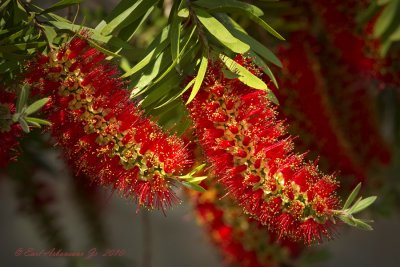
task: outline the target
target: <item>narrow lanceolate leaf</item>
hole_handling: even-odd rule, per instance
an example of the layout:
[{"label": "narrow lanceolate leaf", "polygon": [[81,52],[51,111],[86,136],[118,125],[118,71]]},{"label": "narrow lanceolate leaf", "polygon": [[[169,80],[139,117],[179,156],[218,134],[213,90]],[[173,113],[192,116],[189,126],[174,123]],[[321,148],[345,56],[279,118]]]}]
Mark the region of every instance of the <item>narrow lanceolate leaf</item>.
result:
[{"label": "narrow lanceolate leaf", "polygon": [[367,230],[370,231],[374,229],[370,226],[370,225],[363,221],[359,219],[357,219],[350,215],[351,216],[343,216],[345,215],[341,216],[343,215],[339,216],[340,221],[341,220],[345,223],[349,225],[363,230]]},{"label": "narrow lanceolate leaf", "polygon": [[400,24],[394,32],[393,32],[389,38],[390,41],[400,41]]},{"label": "narrow lanceolate leaf", "polygon": [[376,196],[372,196],[367,198],[366,198],[359,201],[351,208],[349,212],[353,214],[354,214],[361,211],[365,209],[369,206],[374,203],[377,198]]},{"label": "narrow lanceolate leaf", "polygon": [[278,39],[281,40],[285,40],[285,38],[281,35],[267,23],[262,19],[256,16],[252,15],[249,12],[248,14],[249,18],[262,27],[267,31]]},{"label": "narrow lanceolate leaf", "polygon": [[191,93],[186,103],[187,104],[191,102],[194,98],[198,92],[204,79],[207,69],[208,63],[208,59],[206,54],[203,54],[200,65],[197,75],[195,79],[194,85],[192,89]]},{"label": "narrow lanceolate leaf", "polygon": [[259,17],[264,15],[263,11],[259,8],[253,5],[239,1],[235,0],[198,0],[193,3],[196,5],[205,8],[211,11],[222,12],[228,12],[235,11],[244,12],[248,12],[254,15]]},{"label": "narrow lanceolate leaf", "polygon": [[183,95],[188,89],[192,87],[196,79],[197,78],[193,78],[185,87],[180,93],[161,104],[156,107],[155,108],[155,109],[159,109],[169,104],[177,99]]},{"label": "narrow lanceolate leaf", "polygon": [[276,78],[271,70],[265,62],[256,54],[252,51],[250,51],[249,54],[249,56],[253,58],[253,62],[262,69],[264,73],[268,75],[271,80],[276,87],[277,88],[279,88]]},{"label": "narrow lanceolate leaf", "polygon": [[[181,22],[179,18],[173,16],[172,21],[170,33],[171,51],[172,60],[176,60],[179,53],[179,49],[180,49],[179,45],[181,30],[180,22]],[[179,58],[177,61],[177,66],[179,66]]]},{"label": "narrow lanceolate leaf", "polygon": [[239,12],[249,18],[262,27],[270,33],[277,38],[281,40],[286,40],[268,24],[264,20],[259,17],[263,15],[262,10],[252,5],[244,3],[238,1],[226,0],[218,0],[214,1],[202,0],[200,1],[196,1],[195,3],[202,6],[209,8],[213,11],[218,12],[223,11],[224,13],[233,11],[234,12]]},{"label": "narrow lanceolate leaf", "polygon": [[29,117],[25,117],[25,120],[30,123],[36,123],[40,125],[45,125],[49,126],[51,125],[51,121],[50,123],[49,121],[38,118]]},{"label": "narrow lanceolate leaf", "polygon": [[54,39],[56,38],[57,34],[53,27],[48,26],[44,25],[42,26],[47,40],[50,44],[53,43]]},{"label": "narrow lanceolate leaf", "polygon": [[134,48],[127,43],[119,38],[112,36],[104,36],[96,31],[88,27],[72,24],[68,22],[56,21],[48,21],[58,29],[68,30],[74,33],[80,32],[83,30],[91,33],[90,38],[94,40],[99,42],[108,44],[113,46],[114,47],[118,47],[118,49],[122,48],[127,49],[132,49]]},{"label": "narrow lanceolate leaf", "polygon": [[202,9],[195,9],[196,15],[200,21],[209,32],[212,35],[220,42],[235,53],[240,53],[242,54],[246,52],[250,49],[250,46],[236,38],[225,28],[225,26],[214,17],[204,10]]},{"label": "narrow lanceolate leaf", "polygon": [[25,133],[29,133],[30,131],[28,123],[22,118],[20,118],[18,122],[22,129]]},{"label": "narrow lanceolate leaf", "polygon": [[145,67],[157,57],[168,46],[169,42],[169,40],[167,39],[169,31],[169,27],[166,27],[161,33],[160,35],[156,37],[150,45],[147,51],[146,52],[147,55],[131,69],[128,71],[122,76],[123,78],[128,77],[136,73],[141,70]]},{"label": "narrow lanceolate leaf", "polygon": [[17,113],[21,113],[22,109],[25,107],[27,100],[29,92],[30,86],[26,84],[24,84],[21,89],[17,103],[16,107]]},{"label": "narrow lanceolate leaf", "polygon": [[269,90],[269,89],[266,83],[259,78],[254,75],[249,71],[245,68],[230,58],[224,55],[220,54],[219,57],[224,63],[228,69],[235,73],[239,75],[238,79],[250,87],[251,87],[255,89],[265,90]]},{"label": "narrow lanceolate leaf", "polygon": [[205,192],[206,190],[204,188],[197,184],[184,181],[182,181],[182,184],[186,187],[193,190],[200,192]]},{"label": "narrow lanceolate leaf", "polygon": [[49,100],[49,98],[44,98],[36,101],[26,108],[25,112],[28,116],[29,115],[33,113],[34,113],[42,108]]},{"label": "narrow lanceolate leaf", "polygon": [[177,12],[178,17],[185,18],[189,17],[189,10],[186,8],[182,8],[184,9],[179,10],[178,14]]},{"label": "narrow lanceolate leaf", "polygon": [[374,37],[380,37],[386,33],[392,26],[396,21],[396,17],[397,19],[400,14],[400,0],[393,0],[388,3],[388,4],[378,19],[373,30],[373,33]]},{"label": "narrow lanceolate leaf", "polygon": [[94,41],[93,41],[90,39],[88,39],[88,41],[91,45],[92,46],[106,55],[114,58],[118,58],[121,57],[121,56],[101,46]]},{"label": "narrow lanceolate leaf", "polygon": [[147,12],[149,8],[150,8],[158,2],[158,0],[141,0],[143,1],[138,1],[118,15],[105,26],[104,27],[101,32],[103,35],[107,35],[111,34],[120,29],[124,27],[141,18],[141,16]]},{"label": "narrow lanceolate leaf", "polygon": [[359,183],[353,190],[348,197],[343,207],[343,210],[349,208],[352,203],[353,203],[359,192],[361,188],[361,183]]},{"label": "narrow lanceolate leaf", "polygon": [[282,63],[273,52],[255,39],[248,35],[246,31],[237,23],[231,18],[225,14],[218,14],[218,17],[220,20],[234,36],[243,42],[248,44],[252,50],[261,56],[265,59],[279,67],[282,67]]}]

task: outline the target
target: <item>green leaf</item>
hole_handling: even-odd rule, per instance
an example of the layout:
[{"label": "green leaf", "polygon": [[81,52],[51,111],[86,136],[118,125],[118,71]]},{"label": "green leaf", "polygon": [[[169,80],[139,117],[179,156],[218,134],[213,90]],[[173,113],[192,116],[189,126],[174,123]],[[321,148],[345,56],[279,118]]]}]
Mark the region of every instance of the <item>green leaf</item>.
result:
[{"label": "green leaf", "polygon": [[267,60],[279,67],[282,67],[282,63],[271,50],[266,47],[255,39],[248,35],[246,31],[238,24],[231,18],[225,14],[218,14],[218,17],[220,20],[234,36],[243,42],[248,44],[252,50]]},{"label": "green leaf", "polygon": [[165,95],[167,95],[171,90],[179,85],[180,80],[178,76],[177,75],[173,75],[166,79],[155,88],[148,94],[147,95],[141,104],[141,106],[145,108],[151,105],[161,98],[160,97],[160,96]]},{"label": "green leaf", "polygon": [[118,48],[119,49],[123,48],[126,49],[133,50],[133,47],[131,46],[126,42],[116,37],[110,36],[104,36],[102,35],[90,28],[65,22],[57,21],[48,21],[57,28],[60,29],[68,30],[74,33],[77,33],[82,31],[83,30],[87,31],[91,33],[90,38],[91,39],[99,42],[108,44]]},{"label": "green leaf", "polygon": [[[94,41],[89,38],[88,40],[87,38],[87,40],[90,45],[106,55],[110,56],[116,58],[114,57],[118,58],[121,57],[121,56],[101,46]],[[80,33],[79,35],[81,36]]]},{"label": "green leaf", "polygon": [[182,8],[184,9],[179,10],[178,14],[177,12],[178,17],[185,18],[189,17],[189,13],[190,14],[188,9],[186,8]]},{"label": "green leaf", "polygon": [[186,187],[190,189],[194,190],[198,192],[205,192],[206,190],[201,186],[197,184],[188,182],[186,181],[182,181],[181,183]]},{"label": "green leaf", "polygon": [[107,35],[111,34],[120,29],[130,24],[136,20],[140,18],[153,6],[159,1],[157,0],[139,0],[132,5],[117,16],[112,20],[102,29],[101,34],[106,35]]},{"label": "green leaf", "polygon": [[62,9],[66,7],[71,6],[77,4],[79,4],[83,1],[81,0],[61,0],[61,1],[42,11],[42,13],[49,13],[57,10]]},{"label": "green leaf", "polygon": [[269,25],[265,21],[260,18],[263,14],[262,10],[252,5],[233,0],[215,0],[211,1],[205,0],[201,0],[194,3],[197,3],[206,7],[211,8],[211,11],[219,12],[221,11],[225,12],[234,11],[238,11],[240,12],[261,26],[270,33],[277,38],[281,40],[286,40]]},{"label": "green leaf", "polygon": [[[172,60],[178,59],[177,58],[179,53],[180,47],[179,48],[179,43],[181,36],[181,21],[177,17],[173,17],[172,20],[170,33],[171,51]],[[179,58],[177,61],[177,66],[179,66]]]},{"label": "green leaf", "polygon": [[26,105],[29,93],[30,87],[28,84],[24,84],[21,89],[19,93],[18,101],[17,102],[16,109],[17,113],[21,113],[23,109]]},{"label": "green leaf", "polygon": [[354,201],[358,194],[361,188],[361,183],[359,183],[353,190],[348,197],[343,207],[343,211],[344,210],[350,207],[350,206]]},{"label": "green leaf", "polygon": [[48,43],[52,44],[54,40],[57,35],[57,34],[53,27],[48,26],[44,25],[42,25],[42,27],[44,31],[46,38],[48,42]]},{"label": "green leaf", "polygon": [[267,99],[276,105],[279,106],[279,101],[276,96],[272,91],[271,89],[267,94]]},{"label": "green leaf", "polygon": [[194,85],[191,91],[191,93],[186,103],[187,104],[189,104],[194,98],[198,92],[204,79],[207,69],[208,63],[208,59],[206,54],[204,52],[203,54],[200,65],[197,75],[195,79]]},{"label": "green leaf", "polygon": [[30,131],[28,123],[21,117],[20,117],[19,121],[18,121],[22,129],[25,133],[29,133]]},{"label": "green leaf", "polygon": [[198,0],[192,3],[196,5],[207,9],[211,11],[218,12],[225,12],[223,13],[234,11],[244,12],[245,14],[250,13],[254,15],[259,17],[264,15],[264,12],[259,8],[253,5],[235,0]]},{"label": "green leaf", "polygon": [[354,214],[361,211],[365,209],[369,206],[374,203],[377,198],[376,196],[372,196],[367,198],[366,198],[359,201],[355,203],[353,207],[349,210],[349,214],[350,213]]},{"label": "green leaf", "polygon": [[169,40],[164,40],[163,42],[159,43],[159,45],[155,47],[152,51],[147,54],[145,58],[144,58],[128,71],[122,76],[123,78],[128,77],[136,73],[141,70],[145,67],[151,62],[153,61],[153,59],[160,55],[160,53],[164,51],[164,49],[168,46],[169,42]]},{"label": "green leaf", "polygon": [[235,73],[239,75],[238,79],[248,86],[256,89],[265,90],[269,90],[269,89],[266,83],[259,78],[254,75],[249,71],[245,68],[230,58],[220,53],[219,57],[224,63],[228,69]]},{"label": "green leaf", "polygon": [[192,87],[196,79],[196,77],[190,81],[180,93],[175,96],[171,98],[167,101],[160,105],[156,107],[155,108],[155,109],[159,109],[169,104],[177,99],[183,95],[188,89]]},{"label": "green leaf", "polygon": [[359,219],[355,219],[354,222],[355,220],[355,226],[360,229],[363,230],[370,231],[374,230],[373,229],[370,225],[363,221]]},{"label": "green leaf", "polygon": [[51,122],[49,122],[49,121],[38,118],[30,117],[25,117],[25,120],[30,123],[36,123],[40,125],[44,125],[51,126]]},{"label": "green leaf", "polygon": [[380,37],[386,33],[392,27],[393,23],[397,24],[396,19],[399,15],[400,9],[400,1],[398,0],[393,0],[388,3],[388,4],[383,11],[376,22],[373,30],[373,34],[376,38]]},{"label": "green leaf", "polygon": [[25,113],[25,114],[29,115],[33,113],[34,113],[42,108],[49,100],[49,98],[45,98],[38,100],[33,103],[26,108]]},{"label": "green leaf", "polygon": [[271,70],[263,60],[256,54],[252,51],[250,51],[249,54],[249,56],[253,58],[253,62],[259,67],[262,69],[265,74],[267,74],[276,87],[277,88],[279,88],[279,86],[275,77]]},{"label": "green leaf", "polygon": [[169,31],[169,27],[167,27],[163,29],[163,30],[153,41],[149,46],[149,47],[145,53],[147,55],[131,69],[122,76],[123,78],[128,77],[136,73],[141,70],[149,64],[155,58],[160,55],[169,44],[169,40],[167,39]]},{"label": "green leaf", "polygon": [[400,41],[400,24],[395,31],[390,35],[389,40],[392,41]]},{"label": "green leaf", "polygon": [[185,57],[188,53],[197,53],[196,50],[198,46],[198,44],[197,43],[193,43],[187,50],[188,45],[190,44],[196,28],[194,26],[192,30],[187,39],[185,44],[180,52],[177,57],[165,71],[152,83],[154,84],[158,84],[176,65],[178,60]]},{"label": "green leaf", "polygon": [[197,184],[204,180],[208,178],[208,176],[195,176],[197,177],[193,177],[187,180],[188,182]]},{"label": "green leaf", "polygon": [[248,14],[250,19],[254,21],[254,22],[258,24],[266,30],[271,34],[277,38],[277,39],[285,41],[284,40],[286,39],[281,35],[277,32],[277,31],[273,29],[270,25],[260,18],[256,16],[252,16],[251,14]]},{"label": "green leaf", "polygon": [[202,9],[195,9],[196,14],[200,22],[201,22],[211,35],[212,35],[220,42],[228,48],[234,52],[242,54],[246,52],[250,49],[250,46],[236,38],[225,28],[225,26],[214,17],[209,14],[209,13]]}]

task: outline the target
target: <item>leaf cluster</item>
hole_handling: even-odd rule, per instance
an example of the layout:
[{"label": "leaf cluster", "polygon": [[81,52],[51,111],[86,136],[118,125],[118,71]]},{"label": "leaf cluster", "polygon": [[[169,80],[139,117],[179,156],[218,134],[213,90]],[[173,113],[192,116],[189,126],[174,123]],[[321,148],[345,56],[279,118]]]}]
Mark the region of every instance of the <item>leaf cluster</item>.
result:
[{"label": "leaf cluster", "polygon": [[335,215],[342,221],[347,224],[358,228],[364,230],[372,230],[374,229],[368,224],[374,221],[369,220],[365,220],[356,218],[352,215],[364,210],[368,207],[374,203],[377,197],[375,196],[368,197],[364,199],[361,197],[357,198],[361,188],[361,183],[359,183],[353,190],[350,194],[345,203],[342,209],[338,211],[335,211]]}]

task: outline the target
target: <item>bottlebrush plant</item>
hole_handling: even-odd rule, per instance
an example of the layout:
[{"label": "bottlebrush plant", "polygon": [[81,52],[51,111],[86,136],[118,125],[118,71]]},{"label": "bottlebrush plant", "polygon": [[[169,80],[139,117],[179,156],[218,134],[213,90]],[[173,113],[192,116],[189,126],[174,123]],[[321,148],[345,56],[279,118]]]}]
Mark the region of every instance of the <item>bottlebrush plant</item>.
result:
[{"label": "bottlebrush plant", "polygon": [[[188,106],[189,112],[193,120],[196,133],[203,148],[208,161],[212,164],[215,173],[221,183],[227,187],[228,191],[244,210],[257,220],[266,225],[280,237],[285,237],[295,240],[303,240],[308,244],[321,241],[324,237],[331,238],[331,230],[335,221],[334,217],[340,214],[339,218],[343,219],[346,213],[337,210],[340,202],[336,195],[338,183],[333,176],[322,174],[315,163],[304,162],[304,155],[293,153],[293,137],[286,135],[286,124],[276,119],[276,109],[269,100],[266,92],[254,89],[242,82],[239,77],[233,77],[228,68],[224,68],[224,63],[228,66],[244,69],[250,73],[257,75],[262,79],[267,79],[261,69],[252,64],[250,59],[239,56],[233,61],[222,57],[220,61],[211,62],[202,85],[195,99]],[[353,222],[366,229],[372,229],[366,223],[350,217]],[[375,197],[366,198],[366,203],[374,201]]]},{"label": "bottlebrush plant", "polygon": [[[393,87],[398,93],[395,60],[397,56],[398,0],[369,5],[366,1],[305,1],[185,0],[121,0],[114,6],[108,1],[103,12],[93,13],[82,0],[64,0],[46,5],[26,0],[5,0],[0,3],[0,172],[17,186],[27,210],[45,228],[47,216],[52,218],[46,236],[60,228],[53,220],[54,214],[46,211],[50,207],[36,202],[41,193],[36,176],[57,176],[61,173],[70,173],[76,177],[75,185],[96,190],[107,188],[137,202],[138,208],[159,209],[164,213],[180,199],[182,188],[186,187],[199,218],[205,225],[212,240],[219,246],[230,263],[247,266],[294,265],[310,250],[309,246],[333,238],[342,222],[366,230],[372,230],[368,220],[356,219],[354,215],[370,206],[377,197],[358,198],[362,182],[374,195],[384,186],[384,166],[395,169],[398,140],[398,106],[383,106],[382,113],[395,114],[389,118],[373,120],[375,110],[370,107],[375,96]],[[65,165],[66,171],[50,172],[51,166],[43,163],[59,150],[63,156],[54,161]],[[95,229],[102,229],[97,212],[84,216]],[[96,210],[95,203],[79,197],[76,202]],[[59,234],[60,249],[69,247],[64,234]],[[48,187],[54,199],[61,198],[52,187]],[[103,246],[107,237],[102,235],[97,241]],[[86,193],[74,188],[78,195]],[[385,146],[387,140],[394,147]],[[344,205],[340,200],[347,195]]]}]

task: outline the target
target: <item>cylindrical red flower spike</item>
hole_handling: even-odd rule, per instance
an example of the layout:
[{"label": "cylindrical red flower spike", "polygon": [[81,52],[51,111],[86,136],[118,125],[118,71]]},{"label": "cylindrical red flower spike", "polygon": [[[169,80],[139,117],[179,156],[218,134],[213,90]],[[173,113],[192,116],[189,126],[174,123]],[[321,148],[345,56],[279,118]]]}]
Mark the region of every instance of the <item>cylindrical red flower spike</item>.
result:
[{"label": "cylindrical red flower spike", "polygon": [[219,249],[228,266],[264,267],[277,266],[285,266],[285,263],[279,255],[288,255],[291,261],[295,262],[302,249],[302,245],[286,240],[277,240],[273,233],[269,232],[266,227],[261,224],[244,213],[241,207],[229,196],[224,197],[225,189],[215,181],[215,180],[212,176],[201,185],[208,190],[203,193],[193,191],[189,191],[188,194],[193,203],[196,216],[200,224],[203,225],[211,240]]},{"label": "cylindrical red flower spike", "polygon": [[363,165],[347,139],[345,134],[340,127],[339,119],[335,115],[334,107],[330,101],[329,96],[329,84],[327,84],[321,71],[321,65],[318,58],[322,50],[316,39],[306,32],[297,32],[291,34],[288,45],[283,46],[279,48],[277,53],[282,60],[283,70],[279,80],[280,90],[274,90],[289,123],[289,131],[301,137],[295,140],[296,146],[299,145],[304,149],[317,153],[329,171],[340,171],[340,174],[346,176],[354,176],[355,179],[361,180],[365,180],[367,175],[367,168]]},{"label": "cylindrical red flower spike", "polygon": [[77,171],[81,171],[94,180],[104,185],[111,185],[126,196],[133,196],[139,204],[152,208],[159,208],[164,209],[176,201],[176,197],[171,188],[173,182],[182,171],[190,165],[189,155],[184,142],[175,136],[169,136],[156,124],[144,116],[143,112],[134,103],[129,100],[129,93],[125,90],[123,81],[117,77],[116,68],[105,62],[105,55],[95,49],[89,47],[86,41],[80,38],[74,38],[68,45],[59,50],[51,52],[46,56],[41,56],[27,66],[27,72],[25,76],[25,82],[31,85],[36,93],[51,97],[51,104],[48,108],[48,118],[53,123],[52,132],[54,137],[63,148],[69,161]]},{"label": "cylindrical red flower spike", "polygon": [[12,161],[16,158],[16,149],[15,149],[18,145],[18,139],[21,135],[22,131],[18,123],[12,123],[12,114],[14,114],[16,109],[15,103],[16,99],[15,94],[7,92],[2,88],[0,88],[0,168],[4,168]]},{"label": "cylindrical red flower spike", "polygon": [[[295,240],[303,239],[306,243],[320,242],[323,236],[330,237],[331,219],[339,201],[335,194],[338,184],[332,176],[321,174],[316,164],[304,162],[304,156],[293,153],[293,138],[287,135],[285,123],[276,119],[276,110],[267,98],[267,92],[250,88],[237,79],[225,78],[222,64],[218,62],[210,63],[208,71],[198,94],[188,107],[196,129],[196,133],[208,159],[212,164],[219,181],[227,187],[228,191],[244,209],[248,213],[263,224],[267,225],[281,237],[288,237]],[[253,73],[261,75],[261,71],[255,67],[245,58],[238,56],[236,62],[246,67]]]}]

